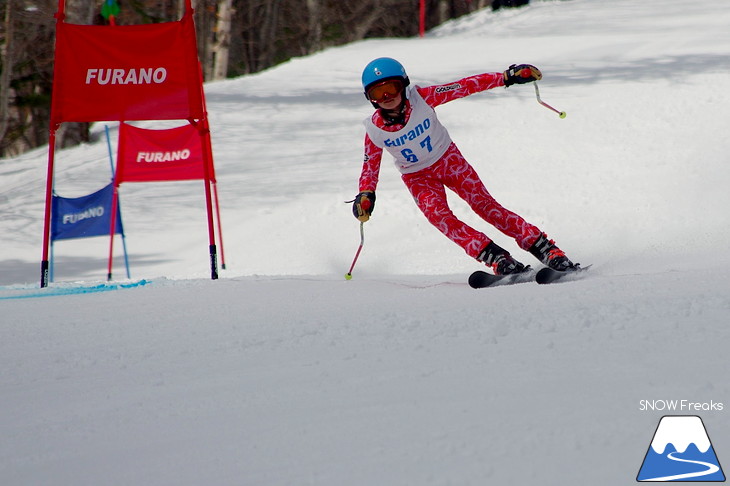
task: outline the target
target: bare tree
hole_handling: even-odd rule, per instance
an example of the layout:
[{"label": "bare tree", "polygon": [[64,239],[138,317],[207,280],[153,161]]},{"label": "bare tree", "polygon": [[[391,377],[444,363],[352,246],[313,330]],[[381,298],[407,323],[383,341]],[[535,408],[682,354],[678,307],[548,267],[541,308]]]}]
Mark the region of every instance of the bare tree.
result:
[{"label": "bare tree", "polygon": [[251,0],[244,2],[237,0],[237,4],[244,3],[236,9],[238,21],[237,25],[236,40],[241,44],[238,52],[240,61],[239,72],[247,73],[256,72],[271,66],[276,62],[279,41],[282,37],[279,31],[283,0]]},{"label": "bare tree", "polygon": [[323,31],[322,26],[323,22],[322,13],[322,0],[306,0],[306,4],[308,17],[308,32],[307,47],[309,52],[314,52],[320,50],[322,47],[322,37]]},{"label": "bare tree", "polygon": [[385,9],[386,5],[383,4],[383,0],[376,0],[374,5],[369,6],[365,3],[356,6],[348,11],[346,10],[341,13],[345,25],[350,27],[346,28],[345,39],[349,42],[364,39],[368,32],[372,30],[383,15],[382,11]]},{"label": "bare tree", "polygon": [[0,156],[14,155],[47,142],[51,84],[52,65],[53,26],[53,9],[50,0],[39,0],[32,2],[25,0],[0,0],[0,5],[4,20],[0,26],[0,35],[3,53],[0,80],[2,87],[1,98],[6,99],[7,106],[1,116],[4,124],[3,135],[0,141]]},{"label": "bare tree", "polygon": [[11,72],[14,61],[14,56],[13,49],[14,45],[13,38],[13,18],[12,13],[14,9],[13,0],[7,0],[4,16],[4,33],[0,47],[0,140],[4,140],[9,125],[10,115],[10,88]]},{"label": "bare tree", "polygon": [[213,49],[214,56],[213,79],[223,79],[227,77],[228,69],[230,41],[231,41],[231,17],[233,13],[232,4],[233,0],[219,0],[218,4],[217,23],[215,33],[215,43]]}]

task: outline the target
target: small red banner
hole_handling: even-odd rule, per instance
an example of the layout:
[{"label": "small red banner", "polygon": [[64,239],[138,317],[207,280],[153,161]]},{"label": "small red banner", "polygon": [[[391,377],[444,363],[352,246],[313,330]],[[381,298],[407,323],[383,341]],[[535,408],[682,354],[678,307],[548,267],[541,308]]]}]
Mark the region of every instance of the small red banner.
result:
[{"label": "small red banner", "polygon": [[201,138],[196,128],[190,125],[164,130],[154,130],[139,128],[121,122],[119,135],[117,171],[115,181],[117,186],[123,182],[148,182],[204,179],[204,162]]}]

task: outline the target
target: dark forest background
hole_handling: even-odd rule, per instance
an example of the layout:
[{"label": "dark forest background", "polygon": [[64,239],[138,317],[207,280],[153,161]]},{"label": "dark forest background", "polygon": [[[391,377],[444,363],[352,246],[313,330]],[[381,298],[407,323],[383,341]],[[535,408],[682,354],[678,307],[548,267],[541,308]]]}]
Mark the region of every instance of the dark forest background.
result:
[{"label": "dark forest background", "polygon": [[[206,81],[257,72],[297,56],[306,55],[328,47],[374,37],[408,37],[419,35],[420,0],[193,0],[199,54]],[[56,0],[0,0],[1,23],[0,28],[0,157],[12,156],[48,143],[53,64]],[[183,16],[184,0],[117,0],[121,9],[115,20],[118,25],[126,25],[175,21]],[[426,29],[482,8],[514,7],[526,4],[530,0],[425,0]],[[77,24],[104,24],[108,22],[101,14],[102,0],[66,0],[66,22]],[[57,134],[57,142],[61,148],[89,140],[89,123],[63,123]]]}]

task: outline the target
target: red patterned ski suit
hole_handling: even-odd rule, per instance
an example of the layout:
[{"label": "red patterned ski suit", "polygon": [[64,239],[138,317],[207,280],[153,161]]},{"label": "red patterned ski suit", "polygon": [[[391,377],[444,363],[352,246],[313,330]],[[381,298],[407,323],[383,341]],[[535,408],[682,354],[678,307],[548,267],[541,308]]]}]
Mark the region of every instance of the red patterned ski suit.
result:
[{"label": "red patterned ski suit", "polygon": [[490,195],[476,172],[463,156],[438,121],[433,108],[444,103],[482,91],[504,85],[502,73],[486,73],[465,78],[449,84],[409,88],[405,125],[387,125],[378,110],[366,121],[365,158],[359,184],[359,191],[375,191],[378,181],[381,162],[384,148],[395,157],[397,168],[401,171],[403,180],[420,209],[429,221],[446,236],[464,249],[467,254],[475,258],[491,242],[490,238],[459,220],[447,205],[446,186],[468,203],[475,213],[506,235],[514,239],[521,248],[526,250],[541,236],[541,231],[515,213],[504,208]]}]

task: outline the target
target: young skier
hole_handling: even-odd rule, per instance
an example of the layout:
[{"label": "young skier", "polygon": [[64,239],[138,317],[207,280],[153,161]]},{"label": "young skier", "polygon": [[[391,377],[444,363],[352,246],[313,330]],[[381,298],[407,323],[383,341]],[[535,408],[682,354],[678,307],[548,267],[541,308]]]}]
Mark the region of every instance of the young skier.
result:
[{"label": "young skier", "polygon": [[383,150],[387,150],[392,156],[404,182],[418,206],[430,223],[463,249],[467,254],[490,267],[497,276],[527,271],[528,267],[513,258],[510,253],[496,244],[487,236],[457,219],[447,204],[445,186],[467,202],[475,213],[506,235],[515,239],[519,247],[529,252],[544,264],[556,270],[565,271],[577,268],[545,233],[515,213],[504,208],[491,196],[475,171],[463,156],[437,118],[434,108],[444,103],[492,88],[528,83],[541,79],[542,75],[536,67],[528,64],[512,65],[503,73],[485,73],[467,77],[451,83],[424,87],[411,85],[403,65],[391,58],[378,58],[367,64],[362,73],[362,83],[366,97],[377,110],[365,122],[366,129],[364,162],[359,182],[359,193],[353,201],[353,213],[358,220],[366,222],[373,212]]}]

